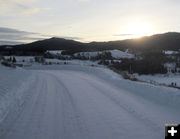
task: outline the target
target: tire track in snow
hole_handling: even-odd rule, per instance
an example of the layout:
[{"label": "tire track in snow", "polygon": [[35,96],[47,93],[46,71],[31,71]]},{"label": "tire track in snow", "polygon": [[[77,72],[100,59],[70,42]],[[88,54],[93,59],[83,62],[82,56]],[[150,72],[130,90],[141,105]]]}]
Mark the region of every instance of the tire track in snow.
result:
[{"label": "tire track in snow", "polygon": [[[98,90],[97,92],[105,96],[113,103],[118,106],[120,110],[123,109],[124,111],[124,112],[128,113],[128,115],[134,119],[140,123],[138,124],[143,124],[144,126],[148,128],[158,136],[159,134],[159,130],[161,127],[161,126],[151,120],[141,113],[132,108],[128,102],[124,102],[123,98],[119,98],[121,97],[117,96],[117,93],[121,94],[121,92],[119,90],[115,90],[115,89],[111,87],[110,88],[108,84],[105,85],[100,83],[102,82],[95,80],[93,80],[93,81],[86,78],[81,75],[80,77],[78,74],[73,73],[71,74],[77,77],[75,78],[79,78],[90,85],[91,86],[97,90]],[[127,93],[125,92],[124,92],[123,93]]]},{"label": "tire track in snow", "polygon": [[[78,109],[73,97],[68,89],[60,79],[60,77],[58,78],[52,74],[49,74],[58,82],[54,82],[58,85],[55,86],[59,86],[60,89],[61,87],[61,91],[57,90],[55,91],[61,94],[61,100],[62,104],[61,108],[63,109],[63,118],[64,124],[63,124],[65,136],[65,138],[70,138],[68,139],[77,138],[81,138],[85,139],[88,138],[88,132],[89,132],[87,127],[84,121],[82,116],[81,118],[81,114]],[[69,133],[76,134],[74,135],[70,135]],[[72,132],[69,130],[73,130]],[[71,126],[73,127],[70,127]]]},{"label": "tire track in snow", "polygon": [[[21,101],[19,100],[14,103],[14,106],[11,107],[8,113],[8,114],[0,125],[0,138],[4,139],[4,138],[8,133],[9,132],[10,132],[12,128],[17,121],[19,117],[23,111],[25,105],[28,101],[33,95],[33,93],[31,92],[29,92],[29,90],[32,86],[33,84],[34,86],[35,81],[39,80],[33,75],[31,79],[32,79],[30,83],[31,84],[27,84],[30,86],[25,86],[28,88],[25,88],[24,92],[23,92],[25,96],[23,96],[23,99],[25,99]],[[22,91],[21,89],[22,85],[20,88],[16,89],[18,90],[19,93],[19,91],[18,89],[20,89]],[[35,77],[35,79],[32,78]]]},{"label": "tire track in snow", "polygon": [[[35,85],[33,89],[32,96],[28,99],[26,101],[23,105],[23,106],[19,112],[17,112],[18,114],[17,118],[12,122],[12,125],[6,125],[10,127],[10,128],[2,138],[5,139],[15,138],[22,139],[26,136],[26,139],[31,139],[32,137],[31,135],[35,136],[32,138],[36,138],[37,133],[39,130],[41,117],[39,118],[35,118],[37,117],[39,117],[35,115],[43,116],[40,106],[42,107],[42,105],[40,105],[40,102],[42,102],[45,96],[43,93],[45,92],[41,90],[47,90],[45,89],[46,87],[45,82],[39,77],[36,85],[34,84]],[[39,88],[40,85],[43,88]],[[7,123],[9,122],[8,120]]]},{"label": "tire track in snow", "polygon": [[[147,112],[143,112],[150,106],[153,113],[157,114],[157,110],[160,110],[160,115],[161,117],[164,111],[161,111],[160,107],[155,108],[156,104],[152,105],[144,99],[136,96],[125,90],[118,90],[118,86],[112,85],[107,81],[101,80],[101,78],[93,77],[87,73],[79,71],[46,71],[36,71],[39,79],[32,89],[32,97],[26,101],[23,105],[22,111],[20,111],[19,117],[12,123],[9,121],[7,133],[2,139],[7,139],[11,138],[16,139],[87,139],[117,139],[121,138],[125,139],[134,138],[157,139],[165,138],[163,133],[153,131],[159,128],[161,121],[158,121],[156,125],[152,115],[149,117]],[[168,117],[163,116],[165,120]],[[175,112],[174,116],[178,116]],[[96,74],[94,71],[94,77]]]},{"label": "tire track in snow", "polygon": [[[113,110],[107,110],[109,109],[103,107],[101,103],[101,102],[103,98],[103,104],[105,100],[107,100],[106,105],[103,106],[105,107],[107,104],[108,108],[118,109],[117,110],[121,109],[121,114],[119,115],[124,115],[122,119],[116,118],[119,116],[114,117],[117,119],[122,120],[126,116],[127,120],[129,116],[129,120],[132,121],[137,124],[136,128],[139,127],[140,121],[135,118],[129,113],[123,109],[119,107],[120,106],[116,104],[108,97],[101,93],[100,93],[102,90],[98,93],[99,90],[95,87],[90,85],[87,81],[83,80],[77,76],[75,76],[75,73],[71,75],[70,72],[66,72],[63,74],[59,74],[59,79],[62,78],[61,80],[63,80],[63,84],[69,89],[68,85],[72,85],[69,92],[74,95],[72,96],[78,103],[77,107],[78,106],[82,111],[81,115],[85,116],[86,120],[91,122],[92,120],[93,124],[86,122],[86,125],[91,125],[88,127],[91,131],[91,134],[89,134],[89,137],[93,138],[104,139],[109,139],[106,137],[116,138],[121,135],[120,134],[122,129],[123,125],[119,125],[120,126],[122,126],[120,130],[118,131],[118,124],[116,124],[120,121],[115,121],[113,120],[114,114],[118,115],[117,112],[111,114],[106,112],[110,112]],[[88,112],[91,115],[83,115],[83,112],[87,113],[87,112],[88,108],[92,108],[89,110],[93,113]],[[92,99],[87,101],[87,104],[82,102],[82,100],[77,100],[82,98],[83,97],[85,100],[90,99]],[[96,116],[95,118],[100,120],[94,121],[96,119],[86,119],[88,118]],[[96,132],[93,134],[94,128],[98,130],[96,131],[100,131],[100,134]],[[71,81],[71,78],[68,77],[71,77],[76,80]],[[93,122],[96,122],[101,125],[97,125]],[[101,132],[104,130],[104,136]],[[142,124],[145,129],[145,125],[141,123],[141,126]],[[87,90],[84,88],[90,89],[92,90]],[[81,107],[82,104],[86,106]],[[125,129],[122,130],[126,130],[126,126],[125,124]],[[103,129],[99,129],[101,126]],[[149,132],[150,135],[153,132]],[[116,133],[116,136],[112,135]],[[98,98],[93,98],[93,97],[97,97]],[[108,90],[104,90],[102,91],[106,91]],[[80,95],[84,95],[82,96],[80,97]],[[122,122],[124,123],[126,123],[127,122]],[[124,113],[125,113],[127,114],[123,114]],[[109,123],[112,122],[114,123]],[[98,127],[93,127],[96,126]]]}]

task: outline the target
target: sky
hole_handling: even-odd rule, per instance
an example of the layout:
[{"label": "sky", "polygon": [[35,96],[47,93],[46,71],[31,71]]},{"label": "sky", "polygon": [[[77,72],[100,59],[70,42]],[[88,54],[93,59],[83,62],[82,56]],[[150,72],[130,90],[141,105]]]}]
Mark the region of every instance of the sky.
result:
[{"label": "sky", "polygon": [[97,41],[102,41],[119,40],[133,38],[137,38],[142,36],[146,36],[159,33],[172,32],[180,32],[180,0],[0,0],[0,44],[9,44],[24,43],[47,38],[54,37],[61,37],[69,39],[73,39],[84,42]]}]

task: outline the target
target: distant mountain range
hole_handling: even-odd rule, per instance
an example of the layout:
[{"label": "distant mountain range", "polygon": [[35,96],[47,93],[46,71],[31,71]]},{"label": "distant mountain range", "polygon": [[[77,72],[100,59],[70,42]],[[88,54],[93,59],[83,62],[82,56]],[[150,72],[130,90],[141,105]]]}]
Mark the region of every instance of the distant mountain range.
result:
[{"label": "distant mountain range", "polygon": [[144,37],[137,39],[132,39],[117,41],[102,42],[98,42],[84,43],[72,40],[68,40],[61,38],[52,38],[31,43],[27,44],[15,45],[5,45],[0,47],[0,51],[3,51],[10,50],[10,48],[15,51],[36,51],[55,50],[63,50],[75,52],[80,51],[96,51],[114,49],[118,49],[123,50],[128,49],[140,51],[148,51],[152,50],[153,51],[158,50],[156,51],[163,50],[176,50],[174,51],[180,50],[180,33],[172,32],[168,32],[170,33],[161,34],[157,34],[152,36]]}]

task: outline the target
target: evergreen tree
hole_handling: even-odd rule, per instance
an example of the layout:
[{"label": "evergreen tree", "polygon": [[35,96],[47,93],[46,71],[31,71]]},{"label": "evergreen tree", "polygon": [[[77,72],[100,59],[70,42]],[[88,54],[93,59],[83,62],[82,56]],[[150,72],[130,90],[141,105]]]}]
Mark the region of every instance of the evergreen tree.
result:
[{"label": "evergreen tree", "polygon": [[13,56],[12,62],[15,63],[16,62],[16,58],[14,57]]}]

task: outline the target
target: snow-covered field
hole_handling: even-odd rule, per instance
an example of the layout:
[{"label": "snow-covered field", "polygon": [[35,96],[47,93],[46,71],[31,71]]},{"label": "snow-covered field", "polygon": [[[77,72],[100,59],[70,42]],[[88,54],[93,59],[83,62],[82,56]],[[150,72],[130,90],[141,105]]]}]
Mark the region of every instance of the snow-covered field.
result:
[{"label": "snow-covered field", "polygon": [[62,51],[63,50],[53,50],[49,51],[46,51],[54,55],[60,55]]},{"label": "snow-covered field", "polygon": [[177,87],[180,87],[180,74],[167,74],[163,75],[165,74],[150,75],[142,75],[134,74],[135,77],[141,80],[154,83],[158,83],[167,85],[176,84]]},{"label": "snow-covered field", "polygon": [[[103,67],[95,67],[75,65],[32,65],[34,66],[24,69],[8,69],[1,66],[0,69],[0,88],[1,92],[0,99],[1,122],[0,127],[0,138],[3,139],[132,139],[164,139],[164,127],[166,123],[180,123],[180,94],[178,89],[156,86],[144,83],[133,82],[128,80],[124,80],[121,76]],[[8,105],[6,105],[4,99],[8,100]],[[5,117],[3,113],[7,113]]]},{"label": "snow-covered field", "polygon": [[133,58],[134,58],[134,55],[129,53],[118,50],[110,50],[112,57],[117,58],[130,58],[128,59]]},{"label": "snow-covered field", "polygon": [[174,51],[166,50],[168,51],[164,51],[164,54],[168,55],[177,54],[180,52],[178,51]]},{"label": "snow-covered field", "polygon": [[88,52],[83,52],[75,53],[74,55],[76,56],[81,55],[79,56],[92,57],[98,56],[98,54],[101,54],[105,52],[110,52],[113,58],[118,58],[116,59],[125,58],[130,58],[128,59],[133,58],[134,58],[134,55],[127,52],[125,52],[118,50],[114,49],[116,50],[110,50],[102,51]]},{"label": "snow-covered field", "polygon": [[[98,61],[93,62],[89,60],[75,60],[77,59],[69,60],[63,60],[55,59],[57,58],[51,59],[45,58],[45,62],[47,63],[56,64],[65,64],[63,63],[74,65],[83,65],[90,66],[94,65],[95,66],[101,66],[99,65],[98,65]],[[14,56],[17,62],[15,63],[20,64],[21,64],[25,66],[36,65],[36,64],[40,65],[39,64],[34,62],[35,60],[36,59],[32,56]],[[10,56],[5,56],[6,59],[9,59],[10,57]],[[117,61],[119,60],[115,60],[113,61]],[[11,57],[12,58],[12,55]]]},{"label": "snow-covered field", "polygon": [[[34,61],[34,57],[32,56],[14,56],[17,62],[22,62],[22,61],[26,62],[30,62],[31,60]],[[6,59],[8,59],[13,56],[5,56]]]},{"label": "snow-covered field", "polygon": [[57,65],[57,63],[62,64],[67,63],[65,64],[78,65],[86,65],[86,66],[90,65],[88,66],[92,65],[101,66],[99,65],[98,65],[98,61],[94,62],[93,62],[89,60],[74,60],[76,59],[72,60],[66,60],[52,59],[45,59],[46,62],[56,63]]}]

